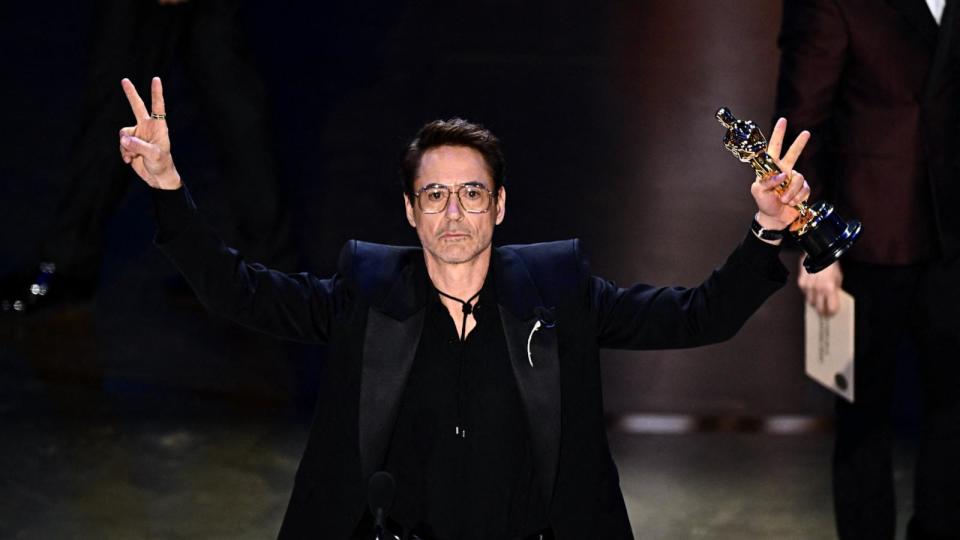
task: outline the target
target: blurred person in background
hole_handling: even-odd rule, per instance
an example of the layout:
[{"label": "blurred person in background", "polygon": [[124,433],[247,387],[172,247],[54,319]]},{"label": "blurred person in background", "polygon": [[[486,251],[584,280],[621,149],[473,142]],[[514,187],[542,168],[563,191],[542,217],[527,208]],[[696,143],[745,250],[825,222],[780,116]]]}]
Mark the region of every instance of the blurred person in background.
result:
[{"label": "blurred person in background", "polygon": [[841,287],[855,297],[855,403],[838,399],[835,449],[833,460],[833,493],[837,532],[841,539],[883,540],[895,538],[896,516],[892,456],[894,434],[892,413],[898,353],[909,338],[919,345],[920,359],[911,367],[919,370],[922,398],[922,416],[916,460],[912,515],[907,528],[909,539],[960,539],[960,316],[960,76],[960,4],[957,0],[786,0],[779,43],[782,52],[775,115],[789,117],[791,130],[811,130],[813,137],[798,166],[813,177],[814,198],[832,201],[843,215],[859,216],[867,231],[842,261],[812,276],[800,266],[799,285],[809,302],[824,316],[837,312]]},{"label": "blurred person in background", "polygon": [[234,226],[227,236],[247,253],[278,268],[291,270],[297,260],[292,244],[290,217],[280,192],[278,169],[265,89],[246,38],[243,0],[99,0],[92,5],[95,11],[78,137],[71,151],[68,179],[61,192],[53,226],[43,237],[38,256],[19,270],[0,278],[0,311],[24,313],[71,302],[88,302],[96,291],[102,257],[105,223],[120,204],[133,176],[127,167],[116,161],[116,127],[127,120],[129,112],[115,82],[125,76],[146,84],[154,73],[169,73],[173,66],[182,66],[212,135],[213,147],[231,210]]}]

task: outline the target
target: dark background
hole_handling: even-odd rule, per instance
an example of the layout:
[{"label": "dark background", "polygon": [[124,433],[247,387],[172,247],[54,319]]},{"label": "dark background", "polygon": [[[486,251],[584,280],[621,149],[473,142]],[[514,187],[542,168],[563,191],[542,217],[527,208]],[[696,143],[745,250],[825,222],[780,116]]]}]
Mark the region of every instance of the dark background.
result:
[{"label": "dark background", "polygon": [[[331,275],[340,246],[349,238],[388,243],[414,244],[417,239],[403,218],[396,166],[403,145],[426,120],[459,116],[484,124],[501,137],[507,157],[508,216],[494,238],[499,245],[581,237],[597,274],[620,281],[694,286],[720,263],[745,233],[755,208],[748,192],[753,173],[724,151],[714,113],[721,104],[769,129],[778,54],[779,3],[766,0],[593,2],[484,0],[476,2],[250,3],[246,14],[251,43],[268,90],[284,187],[293,214],[302,269]],[[37,380],[79,381],[116,397],[201,395],[310,408],[316,379],[322,375],[323,348],[279,343],[206,314],[195,301],[170,292],[175,271],[151,244],[153,228],[148,189],[131,174],[129,194],[108,225],[106,258],[95,303],[3,323],[0,369],[7,400]],[[86,1],[41,3],[16,2],[5,8],[0,33],[4,81],[0,88],[0,272],[29,261],[52,217],[78,127],[90,14]],[[605,402],[611,414],[640,412],[735,415],[824,414],[831,399],[803,377],[801,298],[792,283],[768,302],[730,343],[695,350],[604,354]],[[207,220],[216,227],[230,222],[230,209],[223,203],[230,181],[219,176],[211,131],[185,77],[176,68],[165,84],[174,155]],[[796,255],[784,254],[788,268],[795,269]]]}]

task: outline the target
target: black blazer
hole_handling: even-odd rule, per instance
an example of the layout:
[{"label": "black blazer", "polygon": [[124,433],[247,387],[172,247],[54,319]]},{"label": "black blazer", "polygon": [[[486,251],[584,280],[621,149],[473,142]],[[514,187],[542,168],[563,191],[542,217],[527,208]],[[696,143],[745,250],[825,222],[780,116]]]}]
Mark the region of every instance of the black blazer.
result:
[{"label": "black blazer", "polygon": [[[639,349],[690,347],[727,340],[787,277],[774,248],[750,235],[701,286],[689,289],[639,285],[626,289],[590,275],[577,240],[495,248],[492,259],[501,319],[529,433],[537,478],[548,506],[550,525],[558,539],[632,538],[616,470],[607,445],[597,355],[600,347]],[[427,297],[417,273],[425,271],[422,250],[350,241],[341,252],[338,275],[324,280],[308,274],[284,274],[246,263],[204,226],[183,193],[158,191],[159,246],[177,266],[209,309],[250,327],[284,338],[330,344],[316,415],[280,533],[281,538],[349,538],[364,513],[368,477],[381,467],[423,325]],[[548,323],[530,337],[537,319]]]},{"label": "black blazer", "polygon": [[808,129],[814,135],[796,167],[806,174],[816,197],[835,203],[844,217],[862,219],[865,231],[847,257],[865,262],[881,264],[909,264],[938,257],[952,259],[960,255],[960,84],[960,2],[948,0],[939,29],[924,0],[785,0],[780,45],[782,51],[777,98],[777,115],[788,117],[790,132]]}]

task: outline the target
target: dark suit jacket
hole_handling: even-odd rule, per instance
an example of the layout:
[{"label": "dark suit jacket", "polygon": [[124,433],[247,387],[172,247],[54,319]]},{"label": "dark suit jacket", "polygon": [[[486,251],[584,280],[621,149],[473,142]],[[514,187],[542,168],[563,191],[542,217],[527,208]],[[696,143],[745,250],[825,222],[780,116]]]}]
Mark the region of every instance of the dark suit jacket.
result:
[{"label": "dark suit jacket", "polygon": [[[599,347],[639,349],[689,347],[722,341],[732,336],[765,299],[783,284],[787,274],[777,255],[779,250],[749,235],[725,263],[697,288],[659,288],[643,285],[625,289],[590,275],[576,240],[495,248],[492,258],[500,314],[534,456],[535,470],[557,539],[632,538],[615,467],[609,452],[605,431],[598,360]],[[307,274],[285,274],[246,264],[208,230],[180,192],[156,192],[160,230],[156,242],[182,272],[208,308],[245,325],[284,338],[329,343],[329,354],[316,414],[280,534],[282,538],[349,538],[365,508],[367,478],[382,466],[393,425],[423,327],[427,295],[417,274],[425,271],[422,250],[351,241],[342,249],[337,276],[323,280]],[[548,322],[530,338],[536,320]]]},{"label": "dark suit jacket", "polygon": [[949,259],[960,254],[960,81],[960,1],[949,0],[939,29],[924,0],[786,0],[780,41],[782,51],[776,113],[788,119],[791,133],[807,128],[814,136],[796,167],[807,176],[816,197],[834,203],[845,218],[861,218],[865,231],[847,257],[869,263],[906,264],[941,257]]}]

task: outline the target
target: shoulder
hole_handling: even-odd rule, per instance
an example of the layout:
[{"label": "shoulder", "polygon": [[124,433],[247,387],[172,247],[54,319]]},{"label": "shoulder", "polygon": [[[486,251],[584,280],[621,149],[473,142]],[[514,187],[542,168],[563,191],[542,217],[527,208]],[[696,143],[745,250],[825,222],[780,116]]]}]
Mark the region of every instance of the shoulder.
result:
[{"label": "shoulder", "polygon": [[558,241],[521,245],[506,245],[496,249],[496,263],[502,273],[513,281],[519,276],[527,277],[544,296],[556,297],[568,294],[576,289],[581,285],[586,274],[586,262],[581,253],[579,239],[570,239]]},{"label": "shoulder", "polygon": [[520,244],[508,245],[497,248],[497,252],[501,257],[510,258],[516,258],[524,264],[530,272],[538,274],[547,273],[547,274],[568,271],[576,273],[582,263],[582,258],[579,239],[567,239],[558,241],[529,244]]},{"label": "shoulder", "polygon": [[364,282],[377,279],[383,275],[391,275],[408,265],[414,260],[422,257],[422,251],[420,247],[387,245],[355,240],[349,240],[341,250],[338,265],[339,272],[346,277],[352,277]]},{"label": "shoulder", "polygon": [[399,280],[410,279],[417,265],[422,263],[422,248],[409,246],[396,246],[351,240],[345,244],[340,253],[338,264],[338,274],[350,287],[373,304],[377,304],[387,296]]}]

